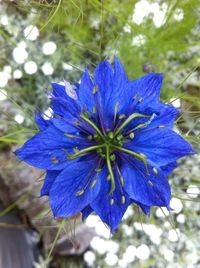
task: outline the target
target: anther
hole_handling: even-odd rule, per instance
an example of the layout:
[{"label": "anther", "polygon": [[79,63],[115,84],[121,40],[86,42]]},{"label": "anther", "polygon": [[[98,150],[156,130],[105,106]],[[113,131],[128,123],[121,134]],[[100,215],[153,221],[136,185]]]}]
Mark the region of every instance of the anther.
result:
[{"label": "anther", "polygon": [[148,184],[153,187],[155,185],[149,180],[148,179]]},{"label": "anther", "polygon": [[51,159],[52,163],[56,164],[60,162],[59,161],[56,157],[52,157]]},{"label": "anther", "polygon": [[95,115],[96,111],[96,107],[95,105],[92,109],[92,111]]},{"label": "anther", "polygon": [[121,114],[120,116],[119,114],[119,118],[120,120],[126,117],[126,115],[125,114]]},{"label": "anther", "polygon": [[79,151],[78,147],[74,147],[76,148],[73,148],[74,153],[78,153]]},{"label": "anther", "polygon": [[145,98],[140,98],[139,101],[140,104],[144,99]]},{"label": "anther", "polygon": [[92,93],[95,94],[97,93],[98,89],[98,85],[97,85],[95,86],[94,87]]},{"label": "anther", "polygon": [[79,190],[81,191],[76,192],[76,196],[80,196],[83,195],[84,191],[84,189]]},{"label": "anther", "polygon": [[125,196],[122,196],[121,201],[122,204],[125,204],[126,201]]},{"label": "anther", "polygon": [[101,172],[102,169],[100,168],[96,168],[95,171],[96,172],[98,173]]},{"label": "anther", "polygon": [[112,198],[111,198],[110,203],[111,207],[114,203],[114,199]]},{"label": "anther", "polygon": [[91,136],[90,134],[87,138],[89,139],[87,140],[92,140],[93,138],[92,134]]},{"label": "anther", "polygon": [[137,92],[133,98],[133,100],[134,100],[139,97],[139,94]]},{"label": "anther", "polygon": [[75,136],[70,134],[64,133],[64,136],[71,138],[75,138]]},{"label": "anther", "polygon": [[97,179],[95,179],[92,183],[90,187],[91,190],[96,184],[97,180]]},{"label": "anther", "polygon": [[158,170],[154,167],[153,168],[153,172],[156,174],[158,174]]},{"label": "anther", "polygon": [[124,186],[124,180],[122,176],[120,175],[119,177],[122,187]]},{"label": "anther", "polygon": [[111,175],[109,174],[107,177],[108,182],[111,178]]},{"label": "anther", "polygon": [[160,125],[159,128],[165,128],[165,126],[164,125]]},{"label": "anther", "polygon": [[135,136],[135,135],[133,132],[129,134],[129,136],[132,140]]}]

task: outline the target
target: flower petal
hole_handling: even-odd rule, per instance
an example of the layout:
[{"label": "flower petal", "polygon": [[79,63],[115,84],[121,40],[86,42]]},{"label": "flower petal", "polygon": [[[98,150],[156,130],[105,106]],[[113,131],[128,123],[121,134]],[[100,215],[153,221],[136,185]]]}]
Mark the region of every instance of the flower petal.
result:
[{"label": "flower petal", "polygon": [[[100,187],[101,183],[101,180],[97,179],[95,186],[91,188],[91,185],[94,180],[96,174],[95,170],[98,161],[97,157],[93,157],[92,159],[79,161],[69,161],[66,166],[66,167],[57,177],[51,188],[49,195],[50,200],[50,204],[55,217],[69,217],[74,215],[80,212],[94,200],[99,192]],[[84,192],[80,192],[84,189]]]},{"label": "flower petal", "polygon": [[142,98],[143,100],[140,104],[140,106],[144,106],[150,103],[152,104],[158,102],[159,102],[160,94],[160,90],[162,85],[163,75],[159,73],[152,73],[141,77],[141,78],[135,80],[130,82],[130,89],[132,92],[132,97],[134,97],[137,93],[139,99]]},{"label": "flower petal", "polygon": [[87,69],[86,69],[82,77],[78,92],[79,99],[81,108],[83,109],[86,106],[87,111],[92,112],[93,108],[95,105],[94,97],[93,92],[94,85],[93,84],[92,80],[91,80],[88,72]]},{"label": "flower petal", "polygon": [[150,175],[148,175],[145,168],[143,163],[141,161],[135,160],[131,156],[127,156],[123,156],[124,161],[121,167],[121,173],[124,180],[124,188],[127,193],[130,197],[130,198],[143,205],[148,206],[164,206],[168,207],[170,200],[170,187],[166,178],[161,169],[157,169],[158,173],[156,175],[153,171],[152,167],[148,166],[148,168]]},{"label": "flower petal", "polygon": [[41,196],[48,195],[49,195],[49,192],[53,184],[56,179],[56,178],[60,173],[60,171],[56,170],[49,170],[51,171],[47,171],[43,186],[41,190]]},{"label": "flower petal", "polygon": [[102,61],[97,67],[95,71],[94,78],[94,86],[98,86],[96,94],[94,92],[95,97],[97,113],[98,113],[101,123],[105,129],[109,127],[109,120],[107,116],[108,115],[108,111],[107,104],[109,101],[113,88],[113,71],[111,66],[109,62],[107,61]]},{"label": "flower petal", "polygon": [[179,135],[170,129],[164,128],[150,128],[150,126],[146,129],[144,129],[137,132],[132,142],[126,144],[126,148],[130,148],[129,149],[139,153],[144,153],[151,162],[155,164],[155,166],[164,166],[186,155],[193,154],[195,153],[190,144]]},{"label": "flower petal", "polygon": [[80,150],[85,146],[90,146],[91,142],[83,139],[69,138],[64,135],[64,133],[53,127],[49,127],[44,131],[39,133],[34,136],[24,144],[21,148],[16,151],[18,158],[36,167],[48,170],[59,170],[64,168],[66,164],[67,158],[66,150],[72,153],[72,149],[78,146]]},{"label": "flower petal", "polygon": [[151,207],[149,206],[147,206],[135,201],[136,200],[130,200],[134,202],[132,203],[135,203],[141,208],[144,213],[144,214],[149,215],[150,213],[150,211]]},{"label": "flower petal", "polygon": [[44,130],[51,125],[51,124],[50,120],[46,120],[42,117],[40,113],[36,112],[35,115],[35,120],[40,130]]},{"label": "flower petal", "polygon": [[130,199],[126,193],[123,193],[124,198],[124,202],[122,202],[122,194],[120,190],[120,186],[117,178],[115,182],[116,186],[115,190],[112,194],[108,195],[108,194],[110,190],[110,184],[107,180],[108,173],[107,168],[105,165],[102,171],[101,176],[99,179],[101,179],[101,188],[99,193],[95,200],[90,204],[91,207],[97,214],[101,219],[104,222],[110,227],[112,232],[117,228],[126,210],[130,203]]},{"label": "flower petal", "polygon": [[94,211],[91,207],[90,205],[86,206],[82,211],[82,219],[83,221]]}]

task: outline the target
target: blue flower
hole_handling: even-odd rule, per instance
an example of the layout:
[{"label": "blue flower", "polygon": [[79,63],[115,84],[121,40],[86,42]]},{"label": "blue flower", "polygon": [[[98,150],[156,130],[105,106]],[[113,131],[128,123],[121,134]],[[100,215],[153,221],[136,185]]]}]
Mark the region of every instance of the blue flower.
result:
[{"label": "blue flower", "polygon": [[86,70],[83,75],[80,84],[72,85],[65,81],[65,85],[52,84],[53,90],[51,94],[51,107],[53,114],[49,120],[45,120],[40,114],[36,113],[35,119],[40,129],[39,133],[26,142],[16,153],[18,158],[33,166],[46,170],[46,176],[41,195],[48,195],[54,216],[67,218],[81,212],[84,219],[93,211],[114,231],[119,224],[128,206],[133,203],[139,206],[145,214],[149,214],[151,206],[165,207],[169,209],[170,195],[170,188],[167,177],[176,166],[176,160],[186,155],[195,153],[190,144],[172,130],[173,125],[178,112],[173,106],[162,103],[159,99],[163,76],[158,73],[151,73],[133,81],[129,81],[122,65],[119,61],[115,59],[114,68],[106,61],[101,62],[96,68],[93,81]]}]

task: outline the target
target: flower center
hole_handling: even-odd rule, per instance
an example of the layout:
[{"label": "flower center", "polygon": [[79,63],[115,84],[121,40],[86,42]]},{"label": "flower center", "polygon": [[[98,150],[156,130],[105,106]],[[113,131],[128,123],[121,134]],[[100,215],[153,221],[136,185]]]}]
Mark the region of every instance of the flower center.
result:
[{"label": "flower center", "polygon": [[[109,131],[105,134],[100,130],[90,118],[90,116],[86,113],[79,116],[87,123],[97,132],[93,135],[89,135],[87,139],[96,141],[96,145],[91,146],[81,150],[76,150],[74,154],[68,155],[68,160],[72,160],[76,158],[92,152],[92,151],[96,151],[97,154],[106,162],[109,174],[108,178],[111,182],[111,187],[109,195],[115,190],[115,182],[113,170],[113,163],[115,163],[116,157],[115,151],[119,151],[128,154],[134,157],[134,158],[143,162],[148,173],[146,161],[146,157],[144,154],[135,152],[127,149],[122,146],[127,141],[122,133],[123,129],[135,118],[140,117],[150,117],[145,115],[137,113],[134,113],[125,119],[117,129],[113,131]],[[129,134],[130,139],[134,138],[134,132],[131,131]]]}]

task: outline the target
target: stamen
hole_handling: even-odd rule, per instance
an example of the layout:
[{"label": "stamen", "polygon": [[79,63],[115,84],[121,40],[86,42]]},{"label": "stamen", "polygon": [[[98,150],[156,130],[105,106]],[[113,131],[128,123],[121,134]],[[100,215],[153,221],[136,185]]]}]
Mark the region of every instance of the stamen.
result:
[{"label": "stamen", "polygon": [[106,157],[107,165],[110,177],[111,183],[111,189],[109,193],[107,194],[110,195],[113,191],[114,193],[115,187],[115,183],[114,176],[110,160],[110,149],[108,145],[106,145]]},{"label": "stamen", "polygon": [[92,140],[93,138],[92,134],[91,136],[90,134],[87,138],[89,139],[87,140]]},{"label": "stamen", "polygon": [[149,180],[148,179],[148,184],[153,187],[155,185]]},{"label": "stamen", "polygon": [[84,189],[79,190],[81,191],[76,192],[76,196],[80,196],[84,194]]},{"label": "stamen", "polygon": [[132,140],[135,136],[135,135],[132,131],[129,135],[129,136]]},{"label": "stamen", "polygon": [[92,183],[90,187],[91,190],[96,184],[97,180],[97,179],[95,179]]},{"label": "stamen", "polygon": [[116,102],[114,109],[114,125],[116,120],[118,108],[119,106],[119,102]]},{"label": "stamen", "polygon": [[134,100],[139,97],[139,93],[136,93],[134,97],[133,96],[133,100]]},{"label": "stamen", "polygon": [[99,88],[98,89],[98,85],[94,86],[92,93],[95,94],[96,94]]},{"label": "stamen", "polygon": [[121,125],[116,131],[115,134],[115,136],[119,134],[122,129],[131,122],[134,118],[139,117],[149,117],[149,116],[137,113],[134,113],[130,115]]},{"label": "stamen", "polygon": [[66,149],[62,148],[61,151],[63,151],[68,157],[70,155],[68,151]]},{"label": "stamen", "polygon": [[165,128],[167,126],[161,125],[160,124],[159,128]]},{"label": "stamen", "polygon": [[75,136],[70,134],[64,133],[64,136],[71,138],[75,138]]},{"label": "stamen", "polygon": [[111,207],[114,203],[114,199],[112,198],[111,198],[110,203]]},{"label": "stamen", "polygon": [[121,199],[121,203],[124,204],[125,204],[126,201],[125,196],[122,196]]},{"label": "stamen", "polygon": [[119,175],[119,178],[121,186],[124,187],[124,181],[123,176],[122,176],[119,168],[117,164],[116,163],[116,168]]},{"label": "stamen", "polygon": [[125,114],[121,114],[120,116],[119,114],[119,118],[120,120],[126,117],[126,115]]},{"label": "stamen", "polygon": [[56,157],[52,157],[51,159],[52,163],[56,164],[60,162],[59,161]]},{"label": "stamen", "polygon": [[97,126],[88,118],[84,115],[82,114],[79,116],[85,121],[91,125],[96,131],[102,139],[105,143],[106,141],[106,140],[104,136]]},{"label": "stamen", "polygon": [[114,145],[112,145],[112,147],[124,152],[133,156],[138,160],[142,161],[144,164],[147,174],[149,175],[148,167],[147,166],[146,157],[143,153],[139,153],[139,154],[133,151],[129,150],[125,148]]},{"label": "stamen", "polygon": [[95,115],[96,111],[96,107],[95,105],[92,109],[92,111]]},{"label": "stamen", "polygon": [[158,170],[154,167],[153,168],[153,172],[157,175],[158,174]]},{"label": "stamen", "polygon": [[91,151],[96,150],[98,149],[107,146],[104,144],[100,145],[99,145],[88,147],[82,150],[76,151],[75,154],[69,154],[68,159],[68,160],[72,160],[82,155],[83,154],[87,153]]},{"label": "stamen", "polygon": [[110,173],[107,177],[108,182],[111,178]]}]

